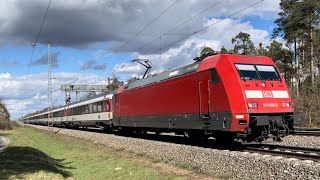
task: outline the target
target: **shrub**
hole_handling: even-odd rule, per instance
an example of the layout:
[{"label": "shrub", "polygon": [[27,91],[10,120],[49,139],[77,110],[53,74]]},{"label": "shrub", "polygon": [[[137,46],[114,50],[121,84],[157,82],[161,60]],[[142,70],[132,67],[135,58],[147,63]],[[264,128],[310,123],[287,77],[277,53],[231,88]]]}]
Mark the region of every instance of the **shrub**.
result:
[{"label": "shrub", "polygon": [[0,129],[11,129],[10,119],[10,115],[5,105],[1,99],[0,100]]}]

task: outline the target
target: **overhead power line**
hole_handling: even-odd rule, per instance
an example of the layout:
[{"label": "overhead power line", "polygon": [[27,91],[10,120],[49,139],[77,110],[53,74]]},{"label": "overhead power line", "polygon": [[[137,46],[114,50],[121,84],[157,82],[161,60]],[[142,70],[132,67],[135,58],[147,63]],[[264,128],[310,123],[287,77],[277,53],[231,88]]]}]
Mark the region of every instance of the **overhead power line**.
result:
[{"label": "overhead power line", "polygon": [[119,48],[107,57],[110,57],[117,53],[118,52],[124,47],[131,41],[135,38],[140,34],[147,28],[151,25],[158,19],[167,11],[173,6],[180,1],[182,0],[177,0],[168,7],[159,15],[154,19],[150,21],[147,25],[134,35],[128,40]]},{"label": "overhead power line", "polygon": [[[202,14],[209,10],[218,5],[225,0],[221,0],[211,5],[205,9],[199,12],[193,16],[188,19],[187,19],[173,28],[164,33],[158,37],[153,39],[147,43],[141,46],[134,50],[132,51],[134,52],[130,54],[132,54],[144,48],[152,43],[157,40],[161,40],[164,36],[169,35],[190,35],[190,33],[169,33],[172,32],[178,28],[189,22]],[[123,58],[126,56],[121,57]]]},{"label": "overhead power line", "polygon": [[32,45],[32,49],[31,56],[28,68],[27,74],[26,78],[29,74],[29,73],[31,66],[33,58],[34,51],[35,47],[37,44],[39,38],[42,31],[43,26],[48,13],[49,7],[50,9],[51,1],[52,0],[49,0],[49,1],[44,17],[40,27],[40,29],[38,33],[35,41],[34,44],[30,44]]},{"label": "overhead power line", "polygon": [[146,55],[145,56],[151,55],[156,53],[173,45],[194,35],[213,26],[227,19],[244,11],[262,2],[264,0],[259,0],[261,1],[258,1],[234,13],[229,15],[230,16],[227,16],[216,22],[202,28],[193,32],[186,36],[165,46]]},{"label": "overhead power line", "polygon": [[[111,54],[106,57],[106,59],[110,58],[111,57],[117,53],[131,41],[134,39],[146,29],[151,25],[157,20],[166,12],[181,0],[177,0],[175,1],[163,11],[155,18],[152,20],[138,32],[135,34],[130,38],[119,48]],[[81,70],[80,70],[76,73],[80,73]],[[91,69],[90,71],[92,71]],[[96,82],[98,82],[97,80]]]},{"label": "overhead power line", "polygon": [[200,12],[188,19],[171,29],[166,32],[162,35],[152,40],[140,47],[133,51],[135,52],[142,49],[147,46],[154,42],[155,41],[162,38],[163,37],[167,35],[189,35],[191,34],[187,34],[183,33],[185,34],[180,33],[174,34],[168,34],[171,32],[175,30],[185,24],[197,17],[204,13],[210,9],[216,6],[222,2],[223,1],[225,0],[222,0],[218,2],[213,4],[207,8]]}]

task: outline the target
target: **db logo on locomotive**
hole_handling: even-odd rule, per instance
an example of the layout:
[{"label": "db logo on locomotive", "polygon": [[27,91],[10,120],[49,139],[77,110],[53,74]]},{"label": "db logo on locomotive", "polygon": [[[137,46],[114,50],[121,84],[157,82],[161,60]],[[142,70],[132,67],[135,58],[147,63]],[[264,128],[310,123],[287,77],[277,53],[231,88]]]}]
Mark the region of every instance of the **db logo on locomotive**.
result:
[{"label": "db logo on locomotive", "polygon": [[272,97],[272,92],[270,91],[263,91],[263,96],[266,98],[272,98],[273,96]]}]

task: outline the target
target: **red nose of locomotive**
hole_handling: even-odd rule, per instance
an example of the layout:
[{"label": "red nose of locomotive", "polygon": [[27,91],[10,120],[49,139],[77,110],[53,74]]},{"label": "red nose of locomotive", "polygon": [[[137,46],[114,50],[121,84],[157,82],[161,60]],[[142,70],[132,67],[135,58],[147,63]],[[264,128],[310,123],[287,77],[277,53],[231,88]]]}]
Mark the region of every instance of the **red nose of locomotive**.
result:
[{"label": "red nose of locomotive", "polygon": [[244,92],[246,99],[248,111],[250,113],[276,113],[289,112],[293,112],[293,103],[290,96],[288,91],[285,86],[281,82],[265,81],[252,81],[250,82],[244,83]]},{"label": "red nose of locomotive", "polygon": [[293,103],[289,94],[287,87],[285,83],[282,79],[278,72],[273,65],[269,65],[265,64],[264,65],[254,64],[235,64],[237,70],[239,74],[242,81],[240,81],[243,90],[247,105],[248,113],[276,113],[293,112]]},{"label": "red nose of locomotive", "polygon": [[275,67],[274,63],[270,60],[266,59],[267,60],[258,62],[254,61],[242,63],[236,62],[234,65],[237,71],[241,88],[243,92],[243,97],[248,115],[249,125],[250,136],[257,141],[261,141],[268,137],[268,134],[273,134],[278,139],[282,133],[282,135],[286,135],[293,130],[293,124],[295,119],[299,120],[302,118],[293,115],[293,102],[291,98],[287,87],[282,77]]}]

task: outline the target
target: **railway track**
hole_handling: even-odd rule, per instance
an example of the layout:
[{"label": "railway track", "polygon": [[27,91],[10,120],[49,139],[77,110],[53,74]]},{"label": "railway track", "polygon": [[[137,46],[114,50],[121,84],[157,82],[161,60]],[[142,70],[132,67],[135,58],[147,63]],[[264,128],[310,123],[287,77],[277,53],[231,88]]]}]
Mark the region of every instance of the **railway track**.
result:
[{"label": "railway track", "polygon": [[294,134],[291,135],[309,136],[320,136],[320,129],[316,129],[304,128],[295,128]]},{"label": "railway track", "polygon": [[291,135],[304,136],[320,136],[320,132],[319,131],[315,132],[310,132],[312,131],[305,132],[297,131],[293,134]]},{"label": "railway track", "polygon": [[320,128],[294,128],[296,132],[297,131],[320,131]]},{"label": "railway track", "polygon": [[320,162],[320,149],[312,148],[299,147],[291,146],[286,146],[267,144],[258,144],[254,145],[247,145],[243,151],[261,153],[259,154],[264,154],[275,155],[290,158],[294,158],[302,160],[310,160],[318,162]]}]

